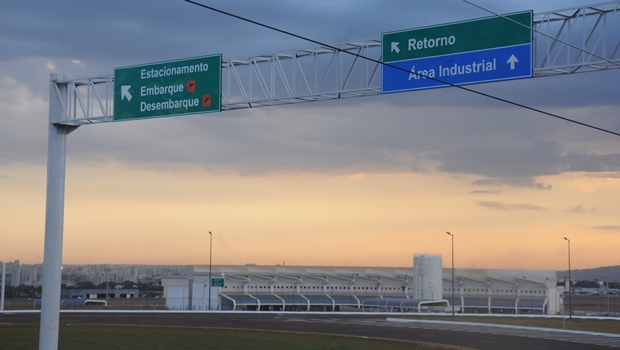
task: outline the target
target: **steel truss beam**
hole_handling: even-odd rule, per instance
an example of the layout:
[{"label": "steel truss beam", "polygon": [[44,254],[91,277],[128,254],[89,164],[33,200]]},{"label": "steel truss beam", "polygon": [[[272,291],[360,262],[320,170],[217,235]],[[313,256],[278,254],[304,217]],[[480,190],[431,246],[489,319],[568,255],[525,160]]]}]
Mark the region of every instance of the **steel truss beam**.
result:
[{"label": "steel truss beam", "polygon": [[534,72],[535,76],[545,76],[620,68],[620,57],[619,53],[620,43],[620,1],[614,1],[591,6],[542,13],[534,15]]},{"label": "steel truss beam", "polygon": [[[325,47],[250,57],[246,60],[231,60],[222,62],[222,111],[376,95],[381,93],[381,53],[381,41],[376,39],[365,41],[342,44],[333,49]],[[534,14],[534,77],[541,77],[620,68],[620,14],[620,0],[596,5]],[[114,79],[113,75],[75,79],[67,78],[56,81],[56,90],[61,85],[66,85],[69,93],[63,104],[65,118],[57,123],[76,126],[109,122],[113,121]],[[358,56],[367,57],[375,61],[364,59]]]}]

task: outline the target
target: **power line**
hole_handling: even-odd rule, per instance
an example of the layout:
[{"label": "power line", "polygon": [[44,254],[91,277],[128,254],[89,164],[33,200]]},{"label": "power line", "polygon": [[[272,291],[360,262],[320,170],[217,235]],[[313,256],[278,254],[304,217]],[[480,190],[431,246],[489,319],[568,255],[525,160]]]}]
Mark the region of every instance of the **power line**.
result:
[{"label": "power line", "polygon": [[[184,0],[187,2],[206,9],[231,17],[262,27],[290,36],[322,46],[336,51],[344,53],[382,65],[405,72],[410,73],[408,70],[368,57],[352,52],[347,51],[331,45],[318,41],[256,21],[228,12],[191,0]],[[469,92],[515,106],[529,110],[565,121],[617,136],[620,136],[620,133],[598,127],[554,114],[546,111],[509,100],[482,92],[448,82],[416,72],[415,74],[422,77]]]}]

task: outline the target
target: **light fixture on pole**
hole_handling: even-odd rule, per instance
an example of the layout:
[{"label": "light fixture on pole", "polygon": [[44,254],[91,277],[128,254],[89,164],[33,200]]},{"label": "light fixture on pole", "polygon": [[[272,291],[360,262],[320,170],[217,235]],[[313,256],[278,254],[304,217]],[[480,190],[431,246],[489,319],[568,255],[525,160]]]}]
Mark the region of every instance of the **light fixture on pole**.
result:
[{"label": "light fixture on pole", "polygon": [[455,310],[454,299],[455,298],[454,293],[455,295],[454,288],[454,235],[449,232],[445,232],[450,236],[451,236],[452,246],[452,256],[451,260],[452,264],[452,301],[451,299],[452,307],[452,320],[454,321],[455,314]]},{"label": "light fixture on pole", "polygon": [[208,306],[209,304],[208,310],[211,310],[211,298],[212,270],[212,233],[213,232],[209,231],[210,239],[210,252],[209,259],[210,257],[209,266],[209,280],[208,284],[209,288],[208,299]]},{"label": "light fixture on pole", "polygon": [[568,266],[569,288],[568,292],[569,300],[569,319],[573,320],[572,319],[572,301],[571,280],[571,268],[570,247],[570,239],[566,237],[563,238],[568,242]]}]

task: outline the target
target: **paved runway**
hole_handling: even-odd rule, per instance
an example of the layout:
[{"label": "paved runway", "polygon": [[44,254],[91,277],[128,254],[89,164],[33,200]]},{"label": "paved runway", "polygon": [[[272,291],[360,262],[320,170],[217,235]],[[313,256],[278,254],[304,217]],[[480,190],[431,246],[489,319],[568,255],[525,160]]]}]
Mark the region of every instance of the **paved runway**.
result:
[{"label": "paved runway", "polygon": [[[419,322],[408,323],[388,321],[385,315],[352,314],[348,315],[325,313],[318,314],[290,313],[230,313],[174,312],[169,311],[161,312],[94,312],[66,311],[61,313],[61,324],[116,324],[178,326],[213,327],[247,329],[342,334],[372,338],[376,337],[428,342],[462,346],[482,350],[511,349],[570,350],[620,348],[620,338],[548,331],[532,329],[517,329],[477,325]],[[39,312],[22,312],[8,313],[0,313],[0,324],[39,324]]]}]

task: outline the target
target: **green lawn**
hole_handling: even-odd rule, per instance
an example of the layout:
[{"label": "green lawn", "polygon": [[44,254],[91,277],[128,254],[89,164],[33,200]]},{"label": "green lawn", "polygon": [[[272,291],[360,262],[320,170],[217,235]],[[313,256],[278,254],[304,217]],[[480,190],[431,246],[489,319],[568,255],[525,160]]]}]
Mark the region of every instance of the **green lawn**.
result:
[{"label": "green lawn", "polygon": [[[180,327],[122,326],[79,325],[81,326],[61,326],[60,330],[59,349],[65,350],[82,349],[96,350],[103,349],[133,350],[138,349],[207,349],[230,350],[244,349],[269,350],[361,350],[398,350],[465,349],[456,347],[393,340],[371,339],[356,337],[301,333],[236,330]],[[0,336],[2,349],[29,350],[38,348],[39,327],[31,325],[12,326],[0,324]]]}]

